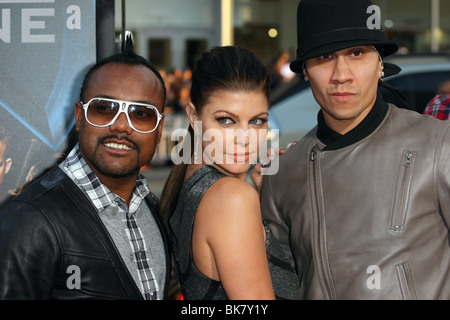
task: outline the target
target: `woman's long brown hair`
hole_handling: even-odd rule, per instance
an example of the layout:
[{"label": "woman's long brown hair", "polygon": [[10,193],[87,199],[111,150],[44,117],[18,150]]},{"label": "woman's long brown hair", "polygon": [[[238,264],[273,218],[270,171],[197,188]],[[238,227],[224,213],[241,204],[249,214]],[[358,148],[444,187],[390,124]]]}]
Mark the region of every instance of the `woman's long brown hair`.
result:
[{"label": "woman's long brown hair", "polygon": [[[257,92],[263,92],[268,100],[270,89],[270,74],[267,68],[254,52],[246,48],[238,46],[223,46],[221,47],[213,47],[209,52],[204,52],[198,61],[192,75],[192,82],[190,94],[191,103],[195,106],[197,114],[200,115],[203,107],[208,103],[211,95],[218,91]],[[187,164],[183,163],[173,166],[162,192],[160,204],[160,213],[164,225],[168,232],[170,239],[170,233],[169,220],[171,216],[176,208],[179,194],[185,179]],[[189,143],[193,146],[194,134],[193,128],[189,126],[188,131],[190,138],[183,141],[183,144]],[[193,147],[181,149],[193,151]]]}]

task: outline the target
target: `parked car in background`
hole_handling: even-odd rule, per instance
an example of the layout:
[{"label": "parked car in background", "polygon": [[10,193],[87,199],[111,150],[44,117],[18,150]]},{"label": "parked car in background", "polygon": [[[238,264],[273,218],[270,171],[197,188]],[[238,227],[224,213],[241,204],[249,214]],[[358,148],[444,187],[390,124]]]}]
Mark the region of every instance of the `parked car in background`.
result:
[{"label": "parked car in background", "polygon": [[[317,123],[317,114],[320,108],[313,96],[309,83],[304,81],[302,75],[298,75],[291,81],[278,88],[272,93],[269,112],[271,121],[271,128],[279,130],[279,147],[285,147],[293,141],[297,141],[313,128]],[[408,102],[408,108],[422,113],[428,103],[434,96],[439,85],[450,78],[450,55],[411,55],[403,56],[399,55],[386,58],[385,61],[398,65],[403,70],[398,74],[382,80],[389,85],[396,88],[404,95]],[[398,99],[383,87],[381,91],[386,101],[396,103]]]}]

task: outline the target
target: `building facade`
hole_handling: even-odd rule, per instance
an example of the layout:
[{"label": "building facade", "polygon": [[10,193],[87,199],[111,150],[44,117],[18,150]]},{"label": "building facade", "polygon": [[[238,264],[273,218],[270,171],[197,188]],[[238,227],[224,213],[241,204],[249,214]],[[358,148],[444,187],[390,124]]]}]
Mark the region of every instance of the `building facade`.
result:
[{"label": "building facade", "polygon": [[[295,55],[296,41],[296,8],[299,0],[135,0],[129,1],[115,0],[115,17],[117,34],[120,34],[123,25],[133,33],[138,52],[149,59],[161,69],[169,70],[177,68],[185,69],[192,67],[199,53],[214,45],[235,44],[245,45],[255,51],[267,62],[273,60],[281,51],[288,50]],[[399,42],[402,48],[400,53],[450,53],[450,0],[372,0],[373,4],[381,8],[381,23],[389,38]],[[126,10],[123,16],[122,7]],[[125,23],[121,18],[125,16]]]}]

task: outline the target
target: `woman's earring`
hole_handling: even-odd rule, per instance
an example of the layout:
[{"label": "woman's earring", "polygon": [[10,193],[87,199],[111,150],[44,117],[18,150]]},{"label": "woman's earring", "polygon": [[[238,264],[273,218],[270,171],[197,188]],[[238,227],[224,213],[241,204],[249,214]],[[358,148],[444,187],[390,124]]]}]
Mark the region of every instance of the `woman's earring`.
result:
[{"label": "woman's earring", "polygon": [[202,132],[201,123],[200,121],[195,121],[194,124],[194,164],[201,164],[201,159],[199,159],[199,152],[201,157],[202,153],[202,136],[197,132]]},{"label": "woman's earring", "polygon": [[381,73],[381,78],[384,78],[385,74],[383,70]]},{"label": "woman's earring", "polygon": [[194,164],[198,164],[198,148],[199,136],[196,132],[194,135]]}]

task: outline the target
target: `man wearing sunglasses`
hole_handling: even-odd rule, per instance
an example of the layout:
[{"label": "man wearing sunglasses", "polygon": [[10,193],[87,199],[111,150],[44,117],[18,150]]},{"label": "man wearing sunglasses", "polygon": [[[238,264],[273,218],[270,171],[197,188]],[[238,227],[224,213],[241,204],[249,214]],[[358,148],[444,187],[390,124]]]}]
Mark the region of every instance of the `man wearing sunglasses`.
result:
[{"label": "man wearing sunglasses", "polygon": [[31,184],[0,213],[0,299],[142,299],[153,300],[166,298],[170,272],[170,257],[164,232],[159,220],[157,200],[148,188],[146,180],[139,169],[151,160],[161,137],[163,121],[163,110],[166,97],[164,82],[157,70],[147,60],[133,53],[131,41],[127,41],[124,52],[105,59],[92,67],[86,75],[81,89],[80,100],[75,106],[76,129],[80,140],[63,162],[53,168],[45,175]]}]

